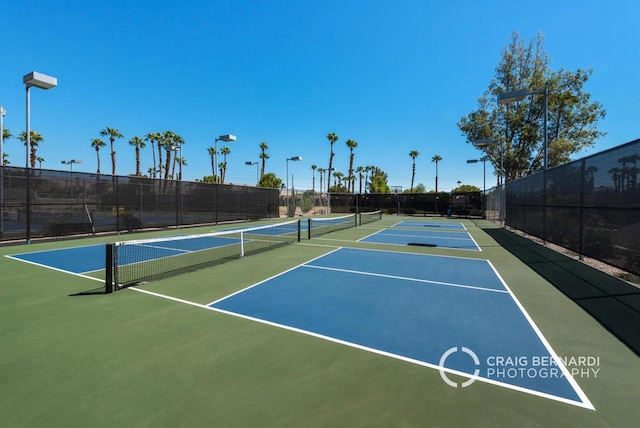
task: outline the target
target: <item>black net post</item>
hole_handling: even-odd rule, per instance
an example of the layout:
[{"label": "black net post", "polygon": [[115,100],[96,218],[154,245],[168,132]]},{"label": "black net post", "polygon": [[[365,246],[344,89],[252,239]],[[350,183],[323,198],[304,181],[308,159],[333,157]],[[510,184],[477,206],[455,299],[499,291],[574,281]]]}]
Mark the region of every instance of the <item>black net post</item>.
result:
[{"label": "black net post", "polygon": [[301,220],[299,219],[297,223],[297,242],[300,242],[301,240]]},{"label": "black net post", "polygon": [[112,293],[113,289],[113,250],[114,244],[107,244],[106,247],[105,270],[105,293],[107,294]]},{"label": "black net post", "polygon": [[307,229],[308,238],[310,241],[311,237],[311,218],[310,218],[307,220],[308,224]]}]

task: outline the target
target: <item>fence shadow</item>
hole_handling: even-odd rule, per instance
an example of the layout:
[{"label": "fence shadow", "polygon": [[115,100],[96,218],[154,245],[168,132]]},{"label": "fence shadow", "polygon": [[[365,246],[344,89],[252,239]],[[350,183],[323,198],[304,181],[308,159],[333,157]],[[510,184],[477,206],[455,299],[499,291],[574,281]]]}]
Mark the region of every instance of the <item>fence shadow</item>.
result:
[{"label": "fence shadow", "polygon": [[503,228],[487,228],[483,230],[503,247],[544,278],[583,309],[640,357],[640,289],[626,282],[509,231]]}]

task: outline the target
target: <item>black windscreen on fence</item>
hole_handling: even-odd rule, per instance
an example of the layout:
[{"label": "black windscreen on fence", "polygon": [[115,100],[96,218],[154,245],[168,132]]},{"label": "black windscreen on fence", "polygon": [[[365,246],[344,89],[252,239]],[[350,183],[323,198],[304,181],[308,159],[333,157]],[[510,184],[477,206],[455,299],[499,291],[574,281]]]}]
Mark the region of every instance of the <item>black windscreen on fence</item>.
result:
[{"label": "black windscreen on fence", "polygon": [[638,176],[640,172],[640,139],[627,144],[506,184],[506,225],[559,245],[591,258],[597,259],[640,276],[640,188],[638,184]]},{"label": "black windscreen on fence", "polygon": [[0,239],[9,240],[59,236],[82,233],[131,231],[146,228],[168,227],[243,220],[279,217],[278,204],[279,190],[235,185],[131,177],[37,169],[29,169],[3,166],[0,176],[2,189],[0,200]]}]

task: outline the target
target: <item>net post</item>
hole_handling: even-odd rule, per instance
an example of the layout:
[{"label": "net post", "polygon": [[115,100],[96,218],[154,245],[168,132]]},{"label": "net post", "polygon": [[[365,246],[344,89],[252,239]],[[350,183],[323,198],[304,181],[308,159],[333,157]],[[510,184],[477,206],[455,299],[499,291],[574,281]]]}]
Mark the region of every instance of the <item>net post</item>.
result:
[{"label": "net post", "polygon": [[358,227],[358,218],[359,216],[357,212],[354,214],[355,226],[356,227]]},{"label": "net post", "polygon": [[113,248],[114,244],[106,244],[105,272],[105,294],[109,294],[113,292]]},{"label": "net post", "polygon": [[307,218],[308,225],[307,230],[308,238],[310,241],[311,237],[311,218],[309,218],[308,220]]},{"label": "net post", "polygon": [[297,242],[300,242],[301,240],[301,219],[298,219],[297,224]]},{"label": "net post", "polygon": [[244,233],[241,229],[240,234],[240,257],[244,257]]}]

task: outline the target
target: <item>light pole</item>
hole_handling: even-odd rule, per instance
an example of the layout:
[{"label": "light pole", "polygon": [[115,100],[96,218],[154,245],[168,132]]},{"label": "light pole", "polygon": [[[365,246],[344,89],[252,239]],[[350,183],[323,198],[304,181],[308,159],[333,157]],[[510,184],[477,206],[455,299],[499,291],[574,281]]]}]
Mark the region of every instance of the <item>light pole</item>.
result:
[{"label": "light pole", "polygon": [[73,169],[73,164],[81,164],[82,162],[82,160],[76,159],[72,159],[70,160],[65,160],[61,161],[61,164],[70,165],[70,170],[72,173]]},{"label": "light pole", "polygon": [[25,167],[26,181],[26,241],[29,245],[31,238],[31,222],[30,183],[29,153],[30,143],[30,88],[34,87],[47,90],[57,86],[57,79],[47,75],[33,71],[23,76],[23,84],[25,84],[26,92],[26,143],[26,165]]},{"label": "light pole", "polygon": [[74,159],[70,159],[72,160],[65,160],[61,161],[61,164],[69,165],[70,167],[70,188],[71,198],[72,200],[74,196],[73,187],[74,186],[73,179],[73,175],[72,173],[74,164],[78,164],[82,163],[82,160]]},{"label": "light pole", "polygon": [[[230,142],[235,141],[236,141],[236,136],[231,134],[225,134],[215,138],[214,147],[215,151],[214,156],[215,156],[214,165],[217,171],[218,165],[218,141]],[[214,177],[215,179],[215,174]]]},{"label": "light pole", "polygon": [[544,87],[542,90],[532,91],[528,91],[524,89],[498,94],[497,100],[498,104],[506,104],[523,100],[526,96],[533,95],[543,95],[543,113],[544,117],[543,134],[543,192],[542,229],[542,238],[543,242],[546,242],[546,172],[548,165],[547,147],[548,145],[547,112],[548,106],[548,88]]},{"label": "light pole", "polygon": [[292,156],[294,157],[287,158],[286,161],[286,182],[287,202],[287,218],[289,215],[289,211],[290,201],[289,190],[288,177],[289,179],[288,172],[288,163],[290,160],[293,161],[301,161],[303,157],[299,156]]},{"label": "light pole", "polygon": [[258,162],[256,161],[247,161],[246,160],[245,165],[251,166],[255,165],[256,167],[256,186],[259,182],[259,171]]},{"label": "light pole", "polygon": [[[505,204],[506,198],[505,199],[504,179],[504,165],[503,161],[504,143],[502,143],[500,149],[500,166],[499,171],[500,201],[499,220],[503,225],[504,217]],[[483,148],[488,147],[495,143],[495,140],[488,138],[480,139],[472,142],[473,145],[478,148]]]},{"label": "light pole", "polygon": [[473,163],[482,162],[483,164],[483,186],[482,205],[482,210],[484,215],[485,208],[486,186],[486,162],[489,158],[485,155],[479,159],[471,159],[466,161],[468,165],[469,164]]},{"label": "light pole", "polygon": [[548,144],[547,135],[547,122],[548,94],[548,90],[546,87],[541,90],[533,91],[528,91],[524,89],[498,94],[497,101],[498,104],[506,104],[523,100],[526,96],[535,95],[543,95],[543,114],[544,118],[543,137],[543,169],[546,170],[548,165],[547,160],[547,148]]}]

